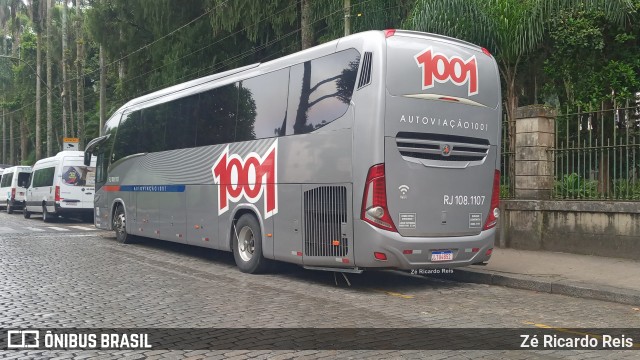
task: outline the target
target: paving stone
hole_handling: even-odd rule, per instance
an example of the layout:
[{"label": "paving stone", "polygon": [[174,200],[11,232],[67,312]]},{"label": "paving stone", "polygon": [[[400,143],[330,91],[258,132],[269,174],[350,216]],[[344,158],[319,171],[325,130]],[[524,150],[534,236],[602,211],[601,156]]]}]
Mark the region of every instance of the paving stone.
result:
[{"label": "paving stone", "polygon": [[[376,358],[491,359],[634,358],[638,353],[631,351],[497,351],[293,350],[269,350],[268,344],[304,344],[317,339],[300,328],[413,328],[417,329],[449,327],[490,328],[531,328],[533,323],[563,328],[588,327],[636,328],[640,320],[640,314],[627,305],[502,287],[452,282],[411,276],[395,272],[366,272],[361,275],[349,275],[351,288],[341,281],[336,287],[332,273],[303,270],[294,266],[284,266],[288,270],[260,276],[244,274],[236,270],[231,253],[144,239],[132,245],[120,245],[109,233],[78,237],[50,234],[39,236],[23,233],[0,234],[0,328],[45,328],[49,327],[92,328],[183,328],[194,349],[172,350],[127,350],[73,351],[73,357],[92,359],[162,359],[185,358],[222,359],[228,357],[247,359],[334,358],[354,359]],[[275,340],[266,332],[245,337],[231,332],[217,339],[198,338],[198,328],[287,328]],[[65,351],[9,351],[0,353],[1,358],[67,358]],[[231,349],[197,348],[203,340],[210,343],[233,341],[239,345]],[[12,220],[14,226],[34,221],[0,213],[0,224]],[[387,341],[406,342],[400,333]],[[251,346],[263,349],[249,351],[237,349]],[[452,345],[457,339],[447,339]]]}]

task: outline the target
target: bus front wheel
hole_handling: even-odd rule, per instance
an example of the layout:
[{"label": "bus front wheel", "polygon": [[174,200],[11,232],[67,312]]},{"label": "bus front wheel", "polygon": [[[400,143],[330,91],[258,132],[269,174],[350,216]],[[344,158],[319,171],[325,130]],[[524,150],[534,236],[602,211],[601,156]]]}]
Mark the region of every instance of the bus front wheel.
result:
[{"label": "bus front wheel", "polygon": [[260,226],[258,221],[252,214],[243,214],[235,224],[233,231],[233,251],[236,264],[241,271],[247,273],[259,273],[264,272],[267,268],[267,259],[263,258],[262,245],[262,236]]}]

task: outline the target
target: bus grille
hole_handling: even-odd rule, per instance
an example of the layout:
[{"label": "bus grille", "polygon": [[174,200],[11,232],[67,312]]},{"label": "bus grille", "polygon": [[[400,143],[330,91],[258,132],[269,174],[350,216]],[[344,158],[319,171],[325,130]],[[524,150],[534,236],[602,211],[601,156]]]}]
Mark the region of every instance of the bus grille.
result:
[{"label": "bus grille", "polygon": [[304,230],[305,256],[336,256],[334,257],[346,256],[348,252],[348,241],[347,237],[343,237],[342,224],[347,222],[347,191],[345,186],[323,186],[304,192]]},{"label": "bus grille", "polygon": [[[425,133],[399,132],[396,137],[396,142],[400,154],[404,157],[409,158],[429,160],[452,161],[481,161],[486,158],[490,145],[488,140],[484,139],[453,135],[449,135]],[[448,146],[448,153],[443,149]]]}]

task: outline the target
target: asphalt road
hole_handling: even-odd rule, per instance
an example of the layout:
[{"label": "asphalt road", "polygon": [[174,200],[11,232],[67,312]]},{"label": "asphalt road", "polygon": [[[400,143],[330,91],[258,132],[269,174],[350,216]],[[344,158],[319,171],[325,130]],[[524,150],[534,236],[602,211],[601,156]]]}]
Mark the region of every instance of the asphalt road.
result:
[{"label": "asphalt road", "polygon": [[[46,224],[36,215],[28,221],[18,212],[12,215],[0,213],[0,329],[19,328],[380,328],[531,328],[539,325],[560,328],[640,328],[640,312],[632,306],[494,286],[450,282],[397,272],[370,272],[348,276],[351,286],[339,275],[336,279],[333,273],[305,270],[296,266],[285,265],[268,275],[248,275],[238,271],[229,253],[147,239],[128,245],[119,244],[112,233],[99,230],[79,220],[62,220]],[[231,358],[235,359],[344,358],[445,358],[529,359],[638,358],[639,350],[625,351],[564,350],[526,351],[489,350],[477,351],[442,350],[419,351],[345,350],[284,350],[274,351],[208,350],[187,351],[169,350],[106,351],[90,350],[48,351],[40,350],[0,351],[0,357],[11,358]]]}]

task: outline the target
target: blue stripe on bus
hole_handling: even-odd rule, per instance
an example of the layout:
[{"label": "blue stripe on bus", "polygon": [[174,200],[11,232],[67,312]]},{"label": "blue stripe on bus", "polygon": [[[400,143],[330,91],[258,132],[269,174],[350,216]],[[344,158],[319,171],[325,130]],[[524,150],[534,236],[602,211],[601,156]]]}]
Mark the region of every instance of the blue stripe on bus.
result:
[{"label": "blue stripe on bus", "polygon": [[185,192],[185,185],[125,185],[119,187],[119,191],[136,192]]}]

